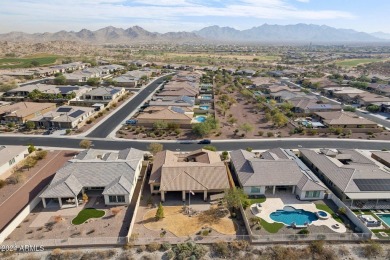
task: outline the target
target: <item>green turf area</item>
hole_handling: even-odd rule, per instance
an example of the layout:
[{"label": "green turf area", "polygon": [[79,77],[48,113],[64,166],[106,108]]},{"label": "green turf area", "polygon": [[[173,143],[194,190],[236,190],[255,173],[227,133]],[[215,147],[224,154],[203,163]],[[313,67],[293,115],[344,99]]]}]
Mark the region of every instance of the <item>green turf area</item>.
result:
[{"label": "green turf area", "polygon": [[345,60],[338,61],[337,60],[336,65],[340,66],[349,67],[355,67],[361,64],[365,64],[375,62],[385,61],[382,59],[347,59]]},{"label": "green turf area", "polygon": [[[371,229],[371,230],[378,238],[383,239],[390,239],[390,230],[388,229]],[[381,236],[383,235],[379,234],[379,232],[383,232],[387,234],[389,236],[385,237],[387,236]]]},{"label": "green turf area", "polygon": [[281,228],[285,226],[284,224],[280,223],[269,223],[263,219],[262,218],[260,224],[264,230],[265,230],[270,233],[277,233]]},{"label": "green turf area", "polygon": [[325,204],[316,204],[316,208],[320,210],[328,212],[337,222],[342,223],[343,223],[342,219],[338,216],[337,217],[336,213]]},{"label": "green turf area", "polygon": [[250,205],[257,203],[262,203],[266,201],[266,197],[262,197],[264,198],[249,199],[248,200],[250,201]]},{"label": "green turf area", "polygon": [[53,55],[49,56],[45,56],[41,55],[43,56],[39,56],[24,58],[4,58],[0,59],[0,68],[26,68],[40,66],[47,65],[55,63],[58,57]]},{"label": "green turf area", "polygon": [[88,208],[80,211],[78,215],[72,220],[72,224],[77,225],[83,224],[86,221],[91,218],[100,218],[104,216],[105,215],[105,211],[92,208]]}]

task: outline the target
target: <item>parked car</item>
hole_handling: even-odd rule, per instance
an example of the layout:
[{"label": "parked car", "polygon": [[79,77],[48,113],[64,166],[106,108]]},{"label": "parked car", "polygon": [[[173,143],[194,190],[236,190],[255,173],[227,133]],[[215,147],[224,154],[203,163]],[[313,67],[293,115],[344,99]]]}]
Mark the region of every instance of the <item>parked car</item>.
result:
[{"label": "parked car", "polygon": [[207,139],[204,139],[200,141],[199,140],[198,144],[211,144],[211,140]]},{"label": "parked car", "polygon": [[137,124],[137,120],[135,119],[132,119],[128,120],[124,123],[127,125],[136,125]]}]

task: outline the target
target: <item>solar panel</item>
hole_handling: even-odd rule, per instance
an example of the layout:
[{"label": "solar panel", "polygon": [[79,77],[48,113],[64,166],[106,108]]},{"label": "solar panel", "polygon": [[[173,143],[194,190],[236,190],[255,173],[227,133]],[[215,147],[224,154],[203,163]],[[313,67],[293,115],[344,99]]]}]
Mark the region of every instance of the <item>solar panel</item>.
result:
[{"label": "solar panel", "polygon": [[85,113],[84,112],[83,110],[78,110],[74,112],[69,115],[71,117],[76,118],[81,115]]},{"label": "solar panel", "polygon": [[390,191],[390,179],[354,179],[355,184],[356,184],[361,191]]},{"label": "solar panel", "polygon": [[57,87],[57,88],[62,94],[66,94],[71,92],[79,90],[80,87],[67,86],[63,86],[61,87]]},{"label": "solar panel", "polygon": [[182,108],[178,107],[171,107],[171,110],[177,113],[184,114],[185,112]]},{"label": "solar panel", "polygon": [[61,107],[57,109],[57,112],[62,113],[66,113],[72,110],[72,108],[68,107]]}]

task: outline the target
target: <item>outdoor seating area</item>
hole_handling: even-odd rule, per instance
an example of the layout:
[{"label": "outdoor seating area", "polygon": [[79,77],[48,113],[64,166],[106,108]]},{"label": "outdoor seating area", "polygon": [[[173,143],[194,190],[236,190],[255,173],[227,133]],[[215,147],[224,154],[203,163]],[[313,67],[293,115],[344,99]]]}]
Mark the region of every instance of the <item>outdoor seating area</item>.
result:
[{"label": "outdoor seating area", "polygon": [[382,224],[382,222],[378,220],[376,220],[373,216],[369,215],[359,215],[358,218],[368,227],[380,227]]}]

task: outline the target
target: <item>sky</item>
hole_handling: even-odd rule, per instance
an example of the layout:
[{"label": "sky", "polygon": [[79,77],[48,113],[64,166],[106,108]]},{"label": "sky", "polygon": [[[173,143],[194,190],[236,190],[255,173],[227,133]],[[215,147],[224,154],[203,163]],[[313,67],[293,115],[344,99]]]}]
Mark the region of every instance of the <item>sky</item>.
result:
[{"label": "sky", "polygon": [[0,33],[5,33],[13,31],[21,31],[30,33],[41,32],[54,32],[62,30],[72,31],[78,31],[82,29],[96,30],[107,26],[126,28],[137,25],[154,32],[183,31],[189,31],[198,30],[204,27],[214,25],[227,26],[239,29],[247,29],[267,23],[284,25],[302,23],[326,25],[338,28],[353,29],[369,33],[379,31],[390,33],[390,20],[389,16],[390,0],[237,0],[136,0],[132,1],[120,0],[0,0]]}]

